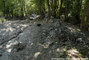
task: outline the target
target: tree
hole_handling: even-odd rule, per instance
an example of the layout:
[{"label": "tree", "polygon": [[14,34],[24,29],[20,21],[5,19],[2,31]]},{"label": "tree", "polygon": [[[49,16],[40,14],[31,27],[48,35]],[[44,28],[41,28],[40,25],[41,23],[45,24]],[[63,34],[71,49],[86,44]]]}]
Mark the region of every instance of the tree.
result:
[{"label": "tree", "polygon": [[82,18],[80,27],[82,28],[85,27],[83,28],[88,28],[89,26],[89,0],[86,0],[86,1],[83,13],[83,17]]},{"label": "tree", "polygon": [[49,0],[47,0],[48,12],[48,16],[50,19],[50,7]]},{"label": "tree", "polygon": [[60,0],[60,4],[59,15],[59,19],[62,14],[62,10],[63,0]]}]

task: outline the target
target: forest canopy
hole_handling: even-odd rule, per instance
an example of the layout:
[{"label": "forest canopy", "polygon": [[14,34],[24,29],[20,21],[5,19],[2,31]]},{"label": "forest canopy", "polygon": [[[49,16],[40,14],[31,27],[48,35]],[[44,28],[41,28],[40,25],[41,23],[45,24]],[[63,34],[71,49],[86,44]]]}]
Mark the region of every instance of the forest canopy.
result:
[{"label": "forest canopy", "polygon": [[48,15],[49,19],[52,15],[54,18],[60,18],[61,16],[65,18],[63,19],[68,22],[70,22],[74,24],[78,24],[81,28],[85,27],[83,28],[88,28],[89,26],[89,0],[0,0],[0,16],[4,16],[6,18],[10,17],[11,18],[17,18],[26,17],[32,14],[33,13],[39,14],[44,17],[47,11]]}]

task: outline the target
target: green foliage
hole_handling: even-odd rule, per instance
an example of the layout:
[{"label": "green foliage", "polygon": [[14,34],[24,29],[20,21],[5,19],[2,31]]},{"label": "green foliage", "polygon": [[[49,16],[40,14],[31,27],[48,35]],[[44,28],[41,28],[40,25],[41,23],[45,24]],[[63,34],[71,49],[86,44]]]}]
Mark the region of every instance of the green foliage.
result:
[{"label": "green foliage", "polygon": [[[57,16],[58,18],[63,15],[64,17],[65,15],[65,19],[70,18],[70,17],[75,20],[79,23],[80,23],[83,15],[86,14],[84,15],[88,14],[87,15],[89,14],[83,12],[85,11],[83,10],[87,10],[88,7],[85,9],[85,5],[88,3],[85,3],[89,1],[87,0],[0,0],[0,16],[2,16],[2,15],[6,17],[17,17],[15,18],[20,17],[21,17],[21,18],[25,16],[29,16],[29,14],[35,13],[40,14],[44,16],[45,14],[45,12],[47,12],[49,17],[52,16],[56,18]],[[72,21],[71,18],[70,20]]]},{"label": "green foliage", "polygon": [[0,12],[0,16],[4,15],[3,14],[3,12]]},{"label": "green foliage", "polygon": [[5,21],[7,20],[3,17],[0,17],[0,23],[1,21]]},{"label": "green foliage", "polygon": [[4,20],[6,18],[2,17],[1,16],[0,20]]}]

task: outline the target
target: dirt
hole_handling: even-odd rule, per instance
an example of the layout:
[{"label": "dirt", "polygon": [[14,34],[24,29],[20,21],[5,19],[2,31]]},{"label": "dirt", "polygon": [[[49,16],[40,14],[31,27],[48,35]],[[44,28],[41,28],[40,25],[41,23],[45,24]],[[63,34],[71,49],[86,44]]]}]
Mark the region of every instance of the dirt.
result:
[{"label": "dirt", "polygon": [[[51,20],[47,21],[49,22],[42,21],[44,20],[40,21],[28,20],[24,20],[20,21],[22,20],[10,21],[5,22],[2,24],[0,24],[0,60],[52,60],[59,58],[72,58],[70,59],[77,58],[89,58],[89,40],[87,36],[86,35],[86,34],[82,33],[80,29],[68,23],[63,22],[58,19],[55,19]],[[88,32],[87,35],[88,34],[89,34]]]}]

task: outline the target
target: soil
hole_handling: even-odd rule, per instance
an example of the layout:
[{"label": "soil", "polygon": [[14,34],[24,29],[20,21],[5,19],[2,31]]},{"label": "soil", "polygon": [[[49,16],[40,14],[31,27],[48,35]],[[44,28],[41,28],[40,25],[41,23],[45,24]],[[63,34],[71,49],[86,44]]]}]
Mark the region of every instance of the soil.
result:
[{"label": "soil", "polygon": [[50,19],[50,20],[46,22],[45,20],[35,21],[37,20],[19,20],[7,21],[1,24],[0,25],[0,60],[54,60],[58,58],[71,58],[71,60],[74,58],[80,58],[78,59],[85,58],[89,58],[89,35],[86,34],[89,34],[89,32],[85,33],[83,32],[78,28],[68,23],[66,23],[58,19]]}]

